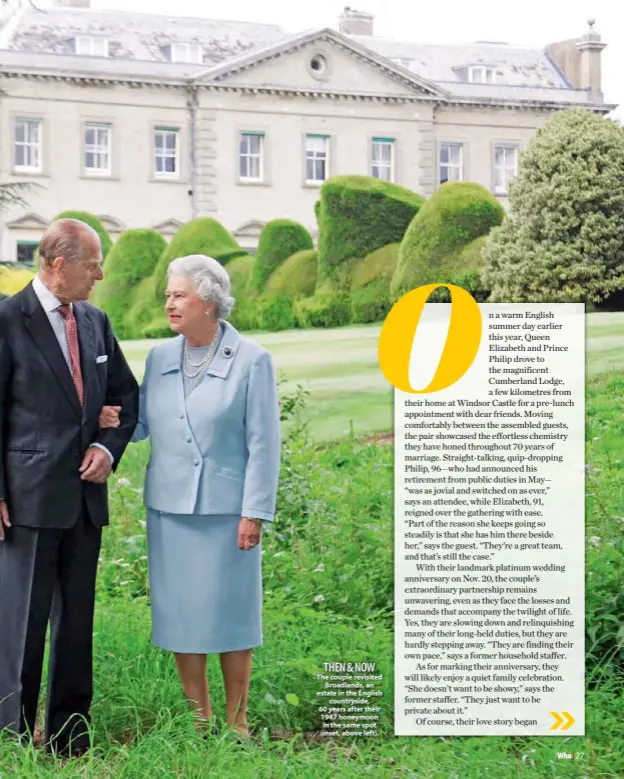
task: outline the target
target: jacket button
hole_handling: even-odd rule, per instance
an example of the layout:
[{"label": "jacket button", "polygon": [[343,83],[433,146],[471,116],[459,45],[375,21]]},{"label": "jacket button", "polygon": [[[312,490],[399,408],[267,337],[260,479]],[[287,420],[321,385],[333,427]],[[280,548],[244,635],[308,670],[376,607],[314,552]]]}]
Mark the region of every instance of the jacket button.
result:
[{"label": "jacket button", "polygon": [[191,443],[191,438],[192,437],[188,436],[185,439],[185,440],[187,443]]},{"label": "jacket button", "polygon": [[194,461],[194,465],[197,466],[199,466],[200,463],[198,459],[195,459]]},{"label": "jacket button", "polygon": [[184,414],[181,414],[179,418],[182,420],[184,419]]}]

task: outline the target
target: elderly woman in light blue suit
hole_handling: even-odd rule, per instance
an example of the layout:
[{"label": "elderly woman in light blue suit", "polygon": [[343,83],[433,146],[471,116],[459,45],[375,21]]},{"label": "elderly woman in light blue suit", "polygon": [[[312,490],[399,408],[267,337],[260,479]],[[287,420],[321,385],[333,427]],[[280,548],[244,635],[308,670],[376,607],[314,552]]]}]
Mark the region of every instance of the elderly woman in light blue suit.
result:
[{"label": "elderly woman in light blue suit", "polygon": [[[242,736],[248,735],[246,710],[253,648],[263,644],[262,619],[261,543],[262,524],[274,518],[280,459],[279,408],[274,370],[269,352],[241,335],[226,320],[233,305],[228,274],[216,260],[198,254],[174,260],[169,267],[165,309],[172,329],[178,336],[153,348],[148,354],[140,398],[140,417],[133,441],[149,437],[151,448],[143,496],[146,505],[153,644],[174,653],[183,688],[200,721],[211,721],[212,714],[206,670],[206,654],[220,653],[226,696],[227,722]],[[104,408],[101,426],[115,425],[115,409]]]}]

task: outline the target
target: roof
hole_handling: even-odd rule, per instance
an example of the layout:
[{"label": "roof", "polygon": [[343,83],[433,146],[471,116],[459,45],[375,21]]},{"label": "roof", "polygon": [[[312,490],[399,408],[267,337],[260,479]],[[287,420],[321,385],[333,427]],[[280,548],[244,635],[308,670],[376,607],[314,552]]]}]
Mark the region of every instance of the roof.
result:
[{"label": "roof", "polygon": [[86,9],[58,8],[39,10],[28,8],[22,15],[6,48],[21,51],[56,54],[72,54],[72,38],[82,35],[108,38],[109,52],[111,58],[159,61],[167,61],[162,47],[176,42],[201,43],[204,50],[204,64],[212,65],[259,47],[268,45],[287,37],[277,25],[166,16],[120,11],[98,11]]},{"label": "roof", "polygon": [[[545,50],[499,43],[444,45],[410,43],[374,36],[347,36],[328,29],[288,35],[278,25],[165,16],[131,12],[68,8],[36,9],[28,5],[0,31],[0,49],[5,49],[1,67],[6,74],[31,73],[46,75],[56,71],[73,78],[117,78],[166,84],[182,83],[188,79],[200,80],[203,85],[224,85],[224,74],[244,70],[265,59],[285,54],[317,36],[329,39],[361,56],[406,86],[406,91],[466,102],[587,105],[595,109],[601,108],[594,96],[583,90],[573,89]],[[163,48],[170,43],[200,43],[203,51],[203,65],[170,63]],[[86,57],[73,55],[73,39],[80,35],[106,38],[109,42],[109,57]],[[473,64],[495,68],[497,75],[495,84],[468,83],[460,71]]]},{"label": "roof", "polygon": [[456,69],[474,65],[481,65],[496,68],[498,85],[525,86],[566,89],[570,87],[562,74],[542,49],[514,46],[501,43],[480,43],[449,45],[418,44],[398,42],[390,39],[371,36],[351,36],[357,41],[393,61],[400,61],[403,66],[417,73],[424,78],[436,82],[461,82]]}]

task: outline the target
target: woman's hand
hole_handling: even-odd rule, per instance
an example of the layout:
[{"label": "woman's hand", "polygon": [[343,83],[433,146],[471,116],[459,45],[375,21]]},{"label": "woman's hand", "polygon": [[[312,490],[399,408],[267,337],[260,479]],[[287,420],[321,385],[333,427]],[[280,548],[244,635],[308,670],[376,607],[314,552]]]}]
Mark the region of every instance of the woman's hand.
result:
[{"label": "woman's hand", "polygon": [[103,406],[100,413],[99,420],[99,429],[115,428],[120,426],[119,418],[119,413],[121,409],[121,406]]},{"label": "woman's hand", "polygon": [[239,520],[238,535],[238,547],[242,550],[248,551],[254,548],[260,543],[262,532],[262,521],[243,517]]}]

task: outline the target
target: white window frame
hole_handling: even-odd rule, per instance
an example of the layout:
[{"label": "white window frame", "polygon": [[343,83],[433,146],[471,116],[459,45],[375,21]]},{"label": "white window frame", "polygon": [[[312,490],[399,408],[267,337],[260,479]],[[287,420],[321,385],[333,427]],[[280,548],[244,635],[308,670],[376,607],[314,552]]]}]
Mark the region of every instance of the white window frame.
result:
[{"label": "white window frame", "polygon": [[[18,172],[41,173],[43,168],[43,145],[42,141],[43,133],[43,123],[41,119],[29,117],[16,117],[14,121],[13,132],[13,160],[14,164],[13,169]],[[25,128],[30,125],[37,127],[37,136],[35,140],[30,140],[29,134],[25,129],[24,134],[25,140],[19,142],[16,137],[17,133],[17,126],[21,123],[25,124]],[[19,146],[31,151],[25,153],[25,157],[30,161],[26,164],[17,164],[17,150]],[[35,158],[35,164],[31,164],[31,152]]]},{"label": "white window frame", "polygon": [[[154,126],[152,135],[153,161],[153,168],[154,178],[165,180],[174,180],[180,178],[180,128],[158,126]],[[175,159],[175,171],[171,172],[167,171],[158,171],[157,159]],[[168,135],[172,135],[176,138],[173,155],[168,152],[164,138]],[[156,139],[158,135],[163,135],[163,140],[162,153],[159,154],[156,144]]]},{"label": "white window frame", "polygon": [[[105,177],[112,175],[112,125],[106,123],[96,122],[85,122],[83,132],[83,170],[85,175],[96,177]],[[87,154],[93,154],[95,159],[106,159],[106,166],[88,167],[87,162]],[[88,131],[95,131],[97,140],[93,143],[88,143],[87,138]],[[98,137],[100,132],[105,134],[106,143],[101,143]]]},{"label": "white window frame", "polygon": [[[373,137],[371,144],[371,176],[378,179],[392,183],[395,181],[395,139],[387,137]],[[388,147],[390,150],[390,160],[386,161],[380,158],[375,160],[375,151],[376,147]],[[388,178],[376,174],[375,169],[377,168],[380,173],[383,169],[388,171]]]},{"label": "white window frame", "polygon": [[[506,195],[509,190],[509,184],[517,175],[518,171],[520,147],[518,143],[506,142],[496,142],[493,147],[493,190],[495,195]],[[497,164],[497,150],[503,150],[505,154],[502,165]],[[507,153],[512,152],[512,164],[508,164]],[[502,183],[500,186],[497,182],[499,172],[501,173]]]},{"label": "white window frame", "polygon": [[[305,137],[305,143],[304,176],[306,185],[313,186],[321,186],[329,177],[330,139],[327,135],[311,133],[307,133]],[[308,161],[315,161],[320,160],[324,160],[324,179],[313,178],[311,180],[308,176]],[[310,141],[323,141],[323,150],[311,148]]]},{"label": "white window frame", "polygon": [[[264,150],[265,148],[263,132],[241,131],[239,134],[239,146],[238,169],[239,181],[246,183],[256,183],[264,181]],[[241,171],[243,159],[247,160],[247,171],[249,172],[252,168],[253,161],[257,159],[258,172],[258,176],[248,175],[244,175]],[[251,150],[249,141],[246,149],[243,149],[243,144],[246,139],[258,138],[258,151],[256,152]]]},{"label": "white window frame", "polygon": [[170,43],[170,59],[172,63],[194,64],[203,65],[203,49],[200,43]]},{"label": "white window frame", "polygon": [[[442,185],[442,169],[447,167],[448,171],[454,170],[458,170],[458,177],[454,178],[450,176],[446,176],[446,181],[452,182],[455,181],[463,181],[464,177],[464,147],[463,143],[454,141],[445,141],[440,143],[438,155],[438,183]],[[450,162],[451,157],[450,148],[457,148],[459,151],[459,162]],[[449,162],[442,162],[442,151],[447,146],[449,150]]]},{"label": "white window frame", "polygon": [[[77,36],[75,39],[75,52],[77,56],[109,57],[109,43],[108,39],[89,36]],[[98,51],[96,50],[100,44],[103,44],[103,51]]]},{"label": "white window frame", "polygon": [[496,71],[494,68],[483,65],[468,66],[468,80],[470,83],[491,84],[496,84]]}]

